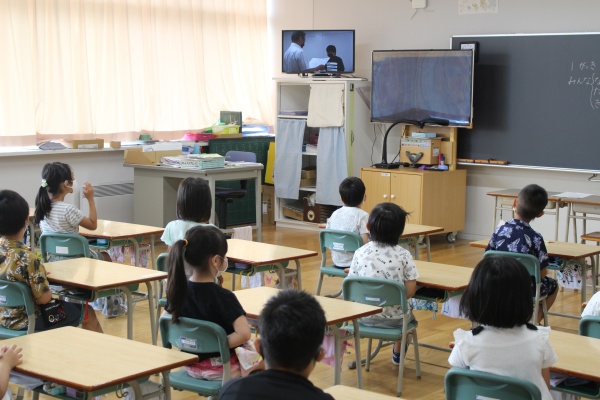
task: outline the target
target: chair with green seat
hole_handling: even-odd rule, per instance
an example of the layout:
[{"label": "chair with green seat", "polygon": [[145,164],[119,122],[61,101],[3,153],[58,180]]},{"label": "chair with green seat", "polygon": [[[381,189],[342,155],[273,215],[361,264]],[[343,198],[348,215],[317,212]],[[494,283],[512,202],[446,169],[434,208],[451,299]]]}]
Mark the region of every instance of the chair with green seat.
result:
[{"label": "chair with green seat", "polygon": [[[412,334],[414,346],[416,376],[419,380],[421,376],[417,333],[418,321],[414,320],[409,323],[410,311],[408,306],[406,289],[403,283],[398,281],[378,278],[372,278],[349,276],[344,279],[342,286],[342,294],[344,300],[382,307],[400,305],[403,311],[403,318],[402,327],[396,328],[382,328],[359,325],[358,330],[360,338],[368,338],[367,353],[364,370],[369,371],[370,367],[370,362],[376,353],[371,355],[372,339],[378,339],[381,345],[381,341],[401,342],[400,361],[398,375],[397,396],[401,396],[405,355],[407,347],[408,334]],[[357,350],[356,355],[356,362],[357,366],[361,365],[360,354]],[[345,328],[353,332],[356,328],[353,323]],[[360,388],[362,382],[358,382]]]},{"label": "chair with green seat", "polygon": [[516,378],[505,376],[463,368],[453,367],[445,374],[444,385],[447,400],[464,399],[474,399],[480,396],[497,399],[510,400],[541,400],[542,396],[539,388],[532,382]]},{"label": "chair with green seat", "polygon": [[[60,259],[83,258],[91,258],[91,253],[87,239],[81,235],[76,234],[49,232],[43,232],[39,239],[40,249],[43,261],[48,263],[50,259],[56,258]],[[99,298],[114,295],[120,293],[121,289],[108,289],[92,294],[91,298],[79,298],[81,300],[86,300],[93,301]],[[139,284],[132,284],[127,287],[132,294],[139,290]],[[144,297],[139,299],[134,298],[134,302],[148,299]],[[70,297],[77,298],[77,296],[68,296]]]},{"label": "chair with green seat", "polygon": [[496,255],[499,256],[503,256],[513,258],[520,262],[527,270],[532,278],[534,278],[535,285],[534,308],[532,316],[532,323],[536,325],[538,324],[537,317],[540,303],[541,303],[543,312],[544,326],[548,326],[548,314],[546,302],[546,296],[540,296],[541,276],[540,263],[538,258],[530,254],[503,251],[489,250],[484,253],[484,257],[488,257]]},{"label": "chair with green seat", "polygon": [[[582,381],[580,385],[567,385],[567,381],[563,381],[559,385],[552,387],[552,389],[561,392],[570,394],[579,397],[596,399],[600,398],[600,384],[596,382],[587,382]],[[584,316],[579,322],[579,334],[581,335],[600,339],[600,316]]]},{"label": "chair with green seat", "polygon": [[[331,251],[354,252],[363,245],[362,237],[357,233],[345,231],[329,229],[324,229],[319,232],[320,248],[322,254],[320,271],[316,293],[316,295],[320,295],[323,279],[324,276],[345,278],[347,275],[342,268],[338,268],[334,265],[327,265],[327,250]],[[338,293],[331,297],[337,297],[342,293]]]},{"label": "chair with green seat", "polygon": [[181,317],[176,325],[172,323],[171,315],[163,315],[160,319],[160,330],[163,347],[168,348],[176,347],[189,353],[199,354],[212,353],[220,353],[223,369],[223,380],[211,381],[193,378],[183,369],[175,371],[169,373],[171,387],[178,390],[185,390],[194,392],[209,398],[217,396],[223,384],[231,379],[230,351],[226,333],[222,327],[212,322]]},{"label": "chair with green seat", "polygon": [[7,339],[22,336],[28,334],[34,333],[36,316],[35,315],[35,308],[32,295],[31,290],[27,285],[21,282],[15,282],[4,280],[0,280],[0,307],[9,308],[24,307],[28,318],[28,330],[15,330],[6,328],[0,325],[0,339]]}]

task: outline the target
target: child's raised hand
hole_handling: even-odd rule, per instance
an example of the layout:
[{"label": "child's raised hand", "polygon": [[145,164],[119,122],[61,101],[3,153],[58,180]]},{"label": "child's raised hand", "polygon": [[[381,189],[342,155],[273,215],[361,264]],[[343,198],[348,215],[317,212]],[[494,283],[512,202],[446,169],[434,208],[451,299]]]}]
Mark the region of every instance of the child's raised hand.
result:
[{"label": "child's raised hand", "polygon": [[94,190],[92,184],[86,181],[84,181],[84,183],[83,192],[84,196],[88,201],[94,197]]},{"label": "child's raised hand", "polygon": [[18,365],[22,363],[22,348],[17,346],[13,344],[11,347],[6,346],[2,346],[1,350],[2,352],[1,358],[9,363],[11,369]]}]

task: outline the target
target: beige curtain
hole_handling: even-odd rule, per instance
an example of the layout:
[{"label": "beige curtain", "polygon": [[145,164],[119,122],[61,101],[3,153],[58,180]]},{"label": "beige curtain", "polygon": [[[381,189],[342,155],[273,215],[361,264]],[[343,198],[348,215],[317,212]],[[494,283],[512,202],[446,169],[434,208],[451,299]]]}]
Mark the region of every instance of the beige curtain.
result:
[{"label": "beige curtain", "polygon": [[244,116],[268,122],[272,113],[268,94],[270,79],[267,66],[267,45],[266,0],[0,0],[0,46],[3,50],[3,60],[0,64],[0,145],[6,144],[16,137],[40,138],[72,135],[128,133],[146,131],[180,131],[207,127],[217,120],[220,110],[242,111]]}]

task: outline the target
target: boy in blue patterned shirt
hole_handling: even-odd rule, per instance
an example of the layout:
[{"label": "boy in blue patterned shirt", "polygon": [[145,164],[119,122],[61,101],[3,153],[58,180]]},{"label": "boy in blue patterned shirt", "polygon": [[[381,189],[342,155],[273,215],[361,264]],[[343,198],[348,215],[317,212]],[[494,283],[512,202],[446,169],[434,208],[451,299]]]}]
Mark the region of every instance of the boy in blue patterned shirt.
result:
[{"label": "boy in blue patterned shirt", "polygon": [[[540,296],[547,296],[546,301],[548,311],[554,302],[557,295],[557,281],[546,275],[549,259],[543,237],[528,224],[534,219],[541,217],[548,202],[548,196],[546,190],[532,183],[521,190],[515,202],[515,217],[503,225],[497,228],[491,238],[486,250],[493,250],[523,253],[533,255],[540,260],[541,278]],[[540,307],[537,318],[539,322],[543,317],[543,311]]]}]

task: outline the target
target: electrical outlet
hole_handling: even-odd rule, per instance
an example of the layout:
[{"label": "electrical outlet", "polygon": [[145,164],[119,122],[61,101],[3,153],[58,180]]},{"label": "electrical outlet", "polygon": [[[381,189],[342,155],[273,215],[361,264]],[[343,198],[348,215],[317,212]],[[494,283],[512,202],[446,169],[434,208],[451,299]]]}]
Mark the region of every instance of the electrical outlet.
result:
[{"label": "electrical outlet", "polygon": [[426,8],[427,4],[426,5],[427,0],[411,0],[412,6],[412,8],[417,9]]}]

